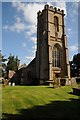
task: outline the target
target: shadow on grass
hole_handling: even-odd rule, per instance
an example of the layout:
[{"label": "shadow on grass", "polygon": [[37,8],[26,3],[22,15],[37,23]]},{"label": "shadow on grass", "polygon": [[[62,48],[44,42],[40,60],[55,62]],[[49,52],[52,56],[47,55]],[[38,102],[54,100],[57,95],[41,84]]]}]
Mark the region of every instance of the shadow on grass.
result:
[{"label": "shadow on grass", "polygon": [[74,95],[79,96],[80,99],[80,95],[76,93],[70,92],[67,93],[70,94]]},{"label": "shadow on grass", "polygon": [[28,109],[24,109],[18,110],[19,114],[9,114],[3,113],[3,117],[2,120],[28,120],[32,119],[33,120],[33,119],[40,120],[45,120],[60,119],[65,119],[65,118],[69,119],[73,119],[77,120],[76,119],[78,120],[80,117],[80,100],[78,99],[70,99],[70,101],[53,101],[49,104],[47,104],[43,106],[35,106],[32,108]]}]

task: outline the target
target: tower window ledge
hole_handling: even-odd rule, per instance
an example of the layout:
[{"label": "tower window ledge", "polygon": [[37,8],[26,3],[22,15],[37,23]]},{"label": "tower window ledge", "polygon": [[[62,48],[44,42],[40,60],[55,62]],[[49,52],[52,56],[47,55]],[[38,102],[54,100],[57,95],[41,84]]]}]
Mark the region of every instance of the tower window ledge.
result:
[{"label": "tower window ledge", "polygon": [[55,71],[61,71],[61,68],[59,67],[52,67],[52,70]]}]

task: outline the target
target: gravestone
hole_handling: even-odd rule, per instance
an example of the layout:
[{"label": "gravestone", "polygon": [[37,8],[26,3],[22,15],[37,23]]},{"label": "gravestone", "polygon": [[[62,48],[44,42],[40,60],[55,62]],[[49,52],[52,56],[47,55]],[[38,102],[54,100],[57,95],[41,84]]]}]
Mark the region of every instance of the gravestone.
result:
[{"label": "gravestone", "polygon": [[66,85],[71,85],[71,78],[70,80],[67,76],[65,79],[66,79]]},{"label": "gravestone", "polygon": [[11,86],[11,82],[9,82],[9,86]]},{"label": "gravestone", "polygon": [[12,83],[12,86],[15,86],[15,83]]},{"label": "gravestone", "polygon": [[71,79],[71,85],[76,85],[77,83],[76,82],[76,78],[74,77],[72,78]]}]

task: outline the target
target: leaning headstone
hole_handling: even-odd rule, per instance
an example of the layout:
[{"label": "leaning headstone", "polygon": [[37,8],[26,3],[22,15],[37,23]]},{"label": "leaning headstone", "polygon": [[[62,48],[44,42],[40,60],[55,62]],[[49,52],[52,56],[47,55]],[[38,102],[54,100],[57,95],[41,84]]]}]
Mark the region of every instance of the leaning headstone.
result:
[{"label": "leaning headstone", "polygon": [[11,82],[9,82],[9,86],[11,86]]},{"label": "leaning headstone", "polygon": [[72,78],[71,79],[71,85],[76,85],[77,83],[76,82],[76,78],[74,77]]},{"label": "leaning headstone", "polygon": [[67,76],[66,78],[66,85],[71,85],[71,78],[70,80]]},{"label": "leaning headstone", "polygon": [[15,86],[15,83],[12,83],[12,86]]}]

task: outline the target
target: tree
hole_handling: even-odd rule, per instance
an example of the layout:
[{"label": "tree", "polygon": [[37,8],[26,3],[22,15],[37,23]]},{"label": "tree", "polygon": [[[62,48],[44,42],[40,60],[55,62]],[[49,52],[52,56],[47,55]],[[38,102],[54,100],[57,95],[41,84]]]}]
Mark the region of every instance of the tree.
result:
[{"label": "tree", "polygon": [[77,53],[79,54],[75,54],[73,57],[73,60],[71,61],[70,62],[71,75],[72,77],[79,76],[80,76],[80,53]]},{"label": "tree", "polygon": [[7,69],[6,67],[7,72],[10,70],[14,70],[16,72],[18,69],[19,63],[20,61],[16,55],[16,59],[14,55],[12,57],[11,53],[10,56],[8,58]]},{"label": "tree", "polygon": [[1,76],[5,78],[6,76],[6,66],[5,62],[8,60],[2,55],[1,50],[0,51],[0,76]]}]

